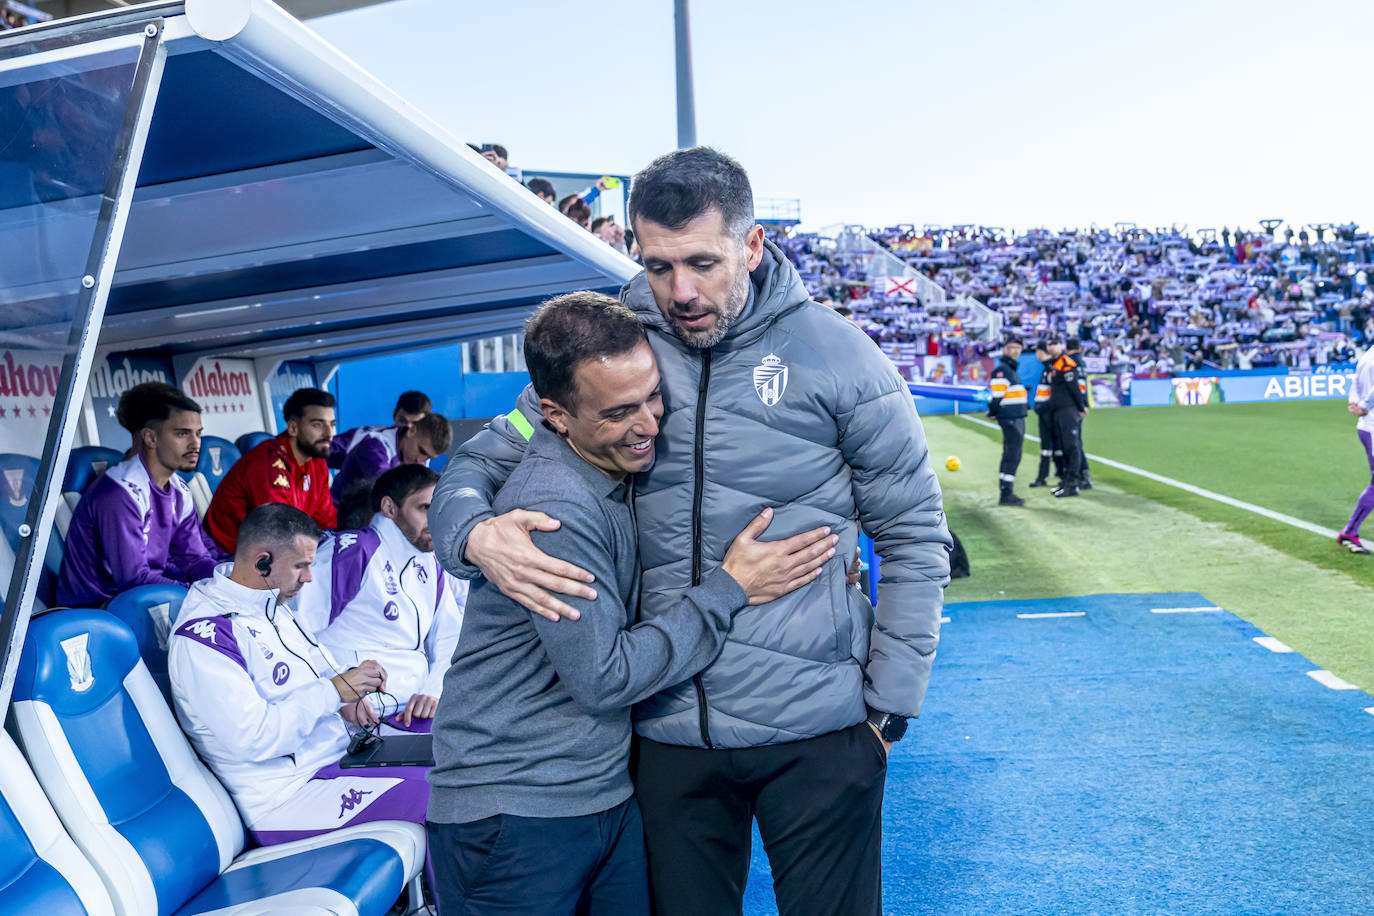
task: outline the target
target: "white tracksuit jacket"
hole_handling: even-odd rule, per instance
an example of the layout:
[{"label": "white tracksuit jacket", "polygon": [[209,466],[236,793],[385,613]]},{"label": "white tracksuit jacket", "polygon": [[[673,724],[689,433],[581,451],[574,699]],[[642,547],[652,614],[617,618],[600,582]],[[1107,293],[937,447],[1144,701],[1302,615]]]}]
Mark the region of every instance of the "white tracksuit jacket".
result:
[{"label": "white tracksuit jacket", "polygon": [[304,785],[321,767],[337,762],[347,748],[348,732],[338,711],[343,703],[330,677],[337,673],[284,606],[277,606],[275,591],[248,588],[227,578],[225,567],[190,588],[169,641],[169,675],[177,714],[194,747],[230,792],[249,827]]},{"label": "white tracksuit jacket", "polygon": [[1348,394],[1349,403],[1356,404],[1370,412],[1358,418],[1357,428],[1374,434],[1374,347],[1371,347],[1359,358]]},{"label": "white tracksuit jacket", "polygon": [[439,698],[461,627],[468,583],[444,573],[433,553],[415,549],[392,520],[378,512],[366,529],[339,531],[320,545],[312,571],[313,581],[305,585],[294,601],[296,618],[341,669],[371,658],[381,663],[387,672],[387,691],[403,706],[414,693]]}]

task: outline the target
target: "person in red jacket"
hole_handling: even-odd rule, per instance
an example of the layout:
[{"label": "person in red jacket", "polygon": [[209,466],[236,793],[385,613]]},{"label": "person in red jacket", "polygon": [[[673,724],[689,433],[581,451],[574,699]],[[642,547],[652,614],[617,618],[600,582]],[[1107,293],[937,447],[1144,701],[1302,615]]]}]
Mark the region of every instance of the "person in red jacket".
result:
[{"label": "person in red jacket", "polygon": [[288,504],[308,514],[322,530],[336,528],[336,511],[329,492],[329,473],[327,463],[335,422],[335,399],[329,392],[312,388],[297,389],[286,401],[283,410],[287,426],[283,433],[256,446],[235,463],[218,487],[204,519],[205,529],[221,550],[231,554],[235,551],[238,528],[250,511],[260,505],[275,502]]}]

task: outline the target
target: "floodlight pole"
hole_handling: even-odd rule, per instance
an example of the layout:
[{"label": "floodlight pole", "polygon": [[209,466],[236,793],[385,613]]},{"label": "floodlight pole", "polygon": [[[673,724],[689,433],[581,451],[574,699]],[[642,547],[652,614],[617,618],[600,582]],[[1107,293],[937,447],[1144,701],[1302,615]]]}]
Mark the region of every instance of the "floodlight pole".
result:
[{"label": "floodlight pole", "polygon": [[692,76],[688,8],[688,0],[674,0],[677,107],[677,142],[679,149],[697,146]]}]

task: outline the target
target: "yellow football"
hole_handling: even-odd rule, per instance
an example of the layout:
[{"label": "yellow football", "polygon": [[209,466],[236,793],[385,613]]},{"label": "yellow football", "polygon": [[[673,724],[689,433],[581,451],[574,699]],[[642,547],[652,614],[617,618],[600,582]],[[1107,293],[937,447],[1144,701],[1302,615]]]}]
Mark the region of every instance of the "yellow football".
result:
[{"label": "yellow football", "polygon": [[950,471],[958,471],[960,467],[960,459],[956,456],[949,456],[945,462],[945,467]]}]

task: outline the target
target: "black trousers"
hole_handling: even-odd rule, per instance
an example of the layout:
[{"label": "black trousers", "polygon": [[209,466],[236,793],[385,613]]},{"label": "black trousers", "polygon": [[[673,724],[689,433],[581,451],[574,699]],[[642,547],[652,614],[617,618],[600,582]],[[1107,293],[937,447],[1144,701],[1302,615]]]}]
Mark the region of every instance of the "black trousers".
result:
[{"label": "black trousers", "polygon": [[501,814],[465,824],[426,823],[436,896],[441,916],[478,916],[495,913],[504,916],[648,916],[649,904],[642,823],[634,797],[605,811],[591,815],[557,818],[520,817]]},{"label": "black trousers", "polygon": [[1036,411],[1038,433],[1040,440],[1040,463],[1036,479],[1043,480],[1048,479],[1052,461],[1057,476],[1062,476],[1062,456],[1057,453],[1057,447],[1051,411]]},{"label": "black trousers", "polygon": [[644,821],[655,916],[724,916],[742,913],[742,899],[750,862],[752,821],[756,818],[771,867],[780,916],[878,916],[881,912],[881,810],[887,760],[881,742],[866,721],[854,726],[804,741],[738,750],[714,750],[674,746],[639,738],[636,789]]},{"label": "black trousers", "polygon": [[1077,478],[1080,483],[1088,479],[1089,475],[1088,463],[1086,456],[1086,447],[1083,442],[1082,436],[1083,418],[1080,418],[1078,422],[1078,445],[1080,458],[1078,468]]},{"label": "black trousers", "polygon": [[1003,444],[1001,459],[999,466],[999,480],[1003,486],[1010,487],[1014,480],[1017,469],[1021,460],[1025,433],[1025,418],[1007,419],[999,417],[998,422],[1002,432]]},{"label": "black trousers", "polygon": [[1053,410],[1052,421],[1057,445],[1063,456],[1062,462],[1061,479],[1065,484],[1077,484],[1082,455],[1080,437],[1080,418],[1078,410],[1073,407],[1064,407]]}]

